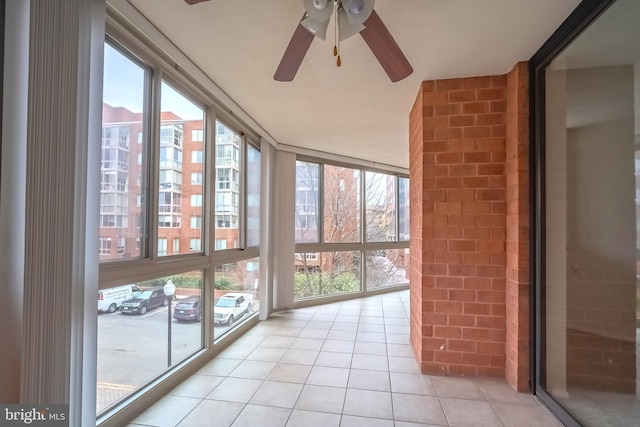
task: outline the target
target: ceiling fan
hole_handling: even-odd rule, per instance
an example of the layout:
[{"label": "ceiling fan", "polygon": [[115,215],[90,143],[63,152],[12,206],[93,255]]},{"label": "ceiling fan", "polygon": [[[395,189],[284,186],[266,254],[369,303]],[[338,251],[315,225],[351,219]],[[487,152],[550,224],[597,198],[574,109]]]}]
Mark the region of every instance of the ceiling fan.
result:
[{"label": "ceiling fan", "polygon": [[359,33],[363,38],[393,83],[399,81],[410,75],[413,71],[412,67],[379,16],[373,8],[375,0],[302,0],[306,11],[297,27],[278,67],[274,76],[276,81],[292,81],[314,37],[326,40],[326,33],[332,16],[334,17],[336,42],[334,46],[334,54],[337,58],[337,66],[341,65],[339,53],[339,42]]},{"label": "ceiling fan", "polygon": [[[315,36],[325,41],[328,27],[332,17],[334,22],[335,36],[334,54],[337,58],[337,65],[341,66],[341,60],[339,52],[339,42],[359,33],[367,44],[392,82],[400,81],[410,75],[414,70],[379,16],[373,8],[375,0],[302,0],[305,12],[292,37],[286,49],[274,76],[274,80],[286,82],[293,80]],[[209,0],[184,0],[189,4],[195,4]]]}]

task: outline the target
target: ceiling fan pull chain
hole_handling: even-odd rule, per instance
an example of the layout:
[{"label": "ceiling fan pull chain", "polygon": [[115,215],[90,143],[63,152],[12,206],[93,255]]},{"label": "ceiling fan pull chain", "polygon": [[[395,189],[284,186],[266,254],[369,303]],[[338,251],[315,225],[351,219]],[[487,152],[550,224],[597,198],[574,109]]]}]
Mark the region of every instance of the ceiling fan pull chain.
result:
[{"label": "ceiling fan pull chain", "polygon": [[333,22],[333,56],[338,56],[338,4],[334,2],[333,7],[333,15],[335,18]]},{"label": "ceiling fan pull chain", "polygon": [[338,57],[336,61],[337,67],[341,67],[340,46],[340,28],[339,17],[338,13],[341,6],[336,1],[335,12],[335,26],[336,30],[335,34],[334,55]]}]

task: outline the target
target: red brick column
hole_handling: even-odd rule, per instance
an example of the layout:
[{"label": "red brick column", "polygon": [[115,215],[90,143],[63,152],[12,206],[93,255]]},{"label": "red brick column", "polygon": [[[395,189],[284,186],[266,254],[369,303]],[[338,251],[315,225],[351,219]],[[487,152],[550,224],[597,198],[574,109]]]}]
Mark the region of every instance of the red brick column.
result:
[{"label": "red brick column", "polygon": [[506,165],[507,201],[507,229],[506,304],[507,315],[506,334],[506,363],[505,376],[510,385],[518,391],[524,392],[529,390],[530,364],[530,347],[529,343],[530,333],[530,287],[529,204],[529,80],[527,63],[522,62],[517,64],[508,75],[507,92],[507,137],[506,144],[507,161]]},{"label": "red brick column", "polygon": [[506,376],[514,388],[525,391],[529,380],[528,243],[528,111],[526,64],[519,64],[509,75],[430,81],[423,83],[410,116],[411,236],[411,342],[424,374]]},{"label": "red brick column", "polygon": [[[422,102],[422,118],[418,117],[416,105],[410,119],[412,131],[416,120],[421,120],[423,127],[422,142],[415,137],[410,139],[410,163],[411,185],[420,185],[421,198],[412,191],[412,199],[423,200],[420,206],[411,205],[412,219],[421,216],[422,227],[412,224],[412,267],[411,290],[421,292],[421,306],[412,303],[412,340],[424,373],[450,375],[480,375],[503,376],[505,364],[505,318],[506,212],[505,145],[506,75],[463,79],[441,80],[423,83],[421,94]],[[419,335],[421,344],[416,346]]]},{"label": "red brick column", "polygon": [[[422,262],[414,262],[414,259],[422,260],[424,255],[422,244],[430,236],[424,235],[423,220],[423,200],[422,195],[425,184],[424,167],[422,156],[424,151],[422,89],[418,95],[410,115],[410,168],[411,172],[410,183],[410,256],[409,267],[410,289],[410,339],[416,358],[421,361],[423,349],[422,340],[422,266]],[[423,86],[429,83],[425,82]]]}]

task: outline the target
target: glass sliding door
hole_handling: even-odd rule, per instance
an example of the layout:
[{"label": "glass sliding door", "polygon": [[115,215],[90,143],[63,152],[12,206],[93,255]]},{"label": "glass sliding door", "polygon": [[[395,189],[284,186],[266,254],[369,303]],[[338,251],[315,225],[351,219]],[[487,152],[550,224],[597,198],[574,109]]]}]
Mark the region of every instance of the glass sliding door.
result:
[{"label": "glass sliding door", "polygon": [[544,142],[538,160],[539,181],[543,190],[538,209],[539,242],[538,275],[540,317],[538,392],[552,407],[557,405],[569,422],[587,426],[618,426],[637,425],[640,414],[640,401],[638,397],[638,333],[640,274],[640,29],[640,1],[618,0],[612,4],[537,73],[544,83],[542,95],[544,101],[543,128],[538,130]]}]

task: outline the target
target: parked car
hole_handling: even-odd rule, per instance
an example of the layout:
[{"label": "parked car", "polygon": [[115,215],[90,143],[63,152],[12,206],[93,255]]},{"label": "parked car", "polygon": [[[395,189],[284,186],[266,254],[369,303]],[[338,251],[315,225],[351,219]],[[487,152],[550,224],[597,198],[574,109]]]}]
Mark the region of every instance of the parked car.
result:
[{"label": "parked car", "polygon": [[215,304],[214,311],[214,322],[222,325],[222,323],[231,325],[236,320],[246,314],[253,312],[253,295],[246,293],[227,293],[218,299]]},{"label": "parked car", "polygon": [[136,285],[124,285],[100,290],[98,296],[98,312],[107,312],[112,313],[121,308],[122,302],[132,297],[134,293],[140,291],[140,290]]},{"label": "parked car", "polygon": [[179,321],[201,321],[201,315],[200,296],[190,296],[181,300],[176,304],[173,317]]},{"label": "parked car", "polygon": [[162,287],[154,287],[156,288],[143,289],[133,294],[132,298],[126,300],[122,302],[121,313],[126,314],[144,314],[149,310],[159,306],[166,306],[168,303]]}]

